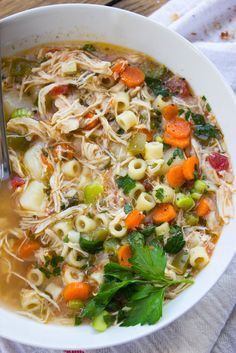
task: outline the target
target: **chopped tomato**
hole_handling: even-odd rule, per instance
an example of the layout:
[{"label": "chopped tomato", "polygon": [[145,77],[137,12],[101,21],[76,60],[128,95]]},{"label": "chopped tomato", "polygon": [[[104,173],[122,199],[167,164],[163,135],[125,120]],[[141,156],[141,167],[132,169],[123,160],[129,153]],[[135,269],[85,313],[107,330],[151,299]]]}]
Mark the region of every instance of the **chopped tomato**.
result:
[{"label": "chopped tomato", "polygon": [[215,152],[213,153],[212,153],[208,156],[208,160],[210,164],[217,172],[222,171],[227,171],[229,168],[229,161],[228,157],[219,153]]},{"label": "chopped tomato", "polygon": [[15,190],[19,187],[25,184],[25,180],[22,178],[16,175],[17,176],[14,176],[11,180],[11,185],[13,189],[14,190]]},{"label": "chopped tomato", "polygon": [[192,95],[191,94],[190,88],[187,82],[184,78],[176,77],[176,76],[167,81],[166,86],[171,92],[182,98],[186,98]]},{"label": "chopped tomato", "polygon": [[63,85],[55,87],[49,92],[50,96],[55,97],[59,95],[63,95],[68,94],[70,88],[69,85]]}]

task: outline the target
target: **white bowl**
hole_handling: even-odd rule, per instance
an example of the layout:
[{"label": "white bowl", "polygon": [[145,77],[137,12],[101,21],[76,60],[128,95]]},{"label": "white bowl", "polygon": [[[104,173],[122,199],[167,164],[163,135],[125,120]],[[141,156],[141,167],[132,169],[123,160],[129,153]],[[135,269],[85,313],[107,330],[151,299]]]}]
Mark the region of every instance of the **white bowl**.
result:
[{"label": "white bowl", "polygon": [[[196,93],[207,97],[224,133],[234,167],[236,163],[236,133],[235,123],[236,113],[236,103],[234,94],[215,67],[198,51],[187,41],[177,34],[139,15],[117,9],[93,5],[80,5],[72,4],[37,8],[11,16],[0,21],[1,47],[3,55],[8,55],[23,49],[32,47],[41,43],[68,40],[82,40],[99,41],[116,44],[138,50],[150,55],[174,71],[188,80]],[[163,317],[155,326],[141,326],[127,328],[113,327],[102,333],[96,333],[90,326],[72,327],[40,324],[2,308],[0,310],[0,336],[31,345],[57,349],[91,349],[116,345],[130,341],[158,330],[172,322],[198,302],[216,282],[229,264],[235,253],[236,247],[235,234],[236,222],[234,218],[230,224],[225,227],[210,263],[197,277],[195,284],[165,306]]]}]

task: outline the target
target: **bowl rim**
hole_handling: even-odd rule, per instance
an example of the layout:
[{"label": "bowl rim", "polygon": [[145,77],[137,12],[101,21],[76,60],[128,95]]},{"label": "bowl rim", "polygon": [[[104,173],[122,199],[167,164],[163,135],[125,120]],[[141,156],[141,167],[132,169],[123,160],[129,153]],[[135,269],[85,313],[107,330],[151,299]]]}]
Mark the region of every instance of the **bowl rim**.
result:
[{"label": "bowl rim", "polygon": [[[233,100],[236,108],[236,99],[233,91],[220,72],[210,60],[197,48],[185,38],[173,30],[165,26],[154,21],[154,20],[139,14],[133,13],[133,12],[117,8],[94,4],[68,3],[63,4],[57,4],[37,7],[22,11],[16,13],[0,19],[0,27],[4,24],[25,16],[30,16],[36,13],[41,14],[48,11],[59,8],[84,8],[89,10],[91,8],[103,9],[105,11],[116,13],[128,13],[131,17],[136,18],[144,24],[147,22],[152,22],[152,24],[156,26],[157,32],[159,27],[163,31],[171,32],[175,39],[191,49],[199,59],[203,60],[207,66],[211,68],[211,69],[221,82],[225,92]],[[64,349],[68,350],[73,349],[95,349],[104,348],[112,346],[117,346],[123,344],[128,343],[153,333],[167,326],[179,318],[198,303],[208,292],[213,287],[223,274],[229,265],[236,253],[236,245],[234,253],[224,261],[224,265],[221,269],[220,274],[217,274],[217,277],[213,279],[210,278],[208,283],[197,298],[195,299],[180,312],[175,314],[174,318],[166,318],[165,322],[160,322],[158,328],[156,325],[150,326],[148,332],[144,332],[134,335],[134,337],[124,336],[121,341],[116,339],[111,342],[96,344],[90,342],[83,347],[78,348],[77,344],[60,344],[41,341],[41,342],[34,343],[35,337],[20,337],[14,338],[14,333],[10,334],[2,333],[0,332],[1,337],[15,341],[24,344],[51,349]],[[8,313],[11,310],[5,309]],[[16,315],[13,311],[13,315],[16,316]]]}]

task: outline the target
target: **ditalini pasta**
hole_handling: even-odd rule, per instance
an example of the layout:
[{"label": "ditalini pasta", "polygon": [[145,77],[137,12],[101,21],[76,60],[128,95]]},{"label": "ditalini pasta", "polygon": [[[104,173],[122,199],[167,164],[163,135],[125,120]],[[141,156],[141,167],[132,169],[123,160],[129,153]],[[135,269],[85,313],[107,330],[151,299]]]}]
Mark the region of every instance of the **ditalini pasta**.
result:
[{"label": "ditalini pasta", "polygon": [[125,326],[153,324],[160,319],[164,301],[174,297],[194,282],[194,277],[210,260],[223,226],[232,218],[232,169],[223,136],[206,96],[197,97],[186,80],[145,54],[103,43],[58,43],[55,47],[51,45],[40,46],[2,61],[4,107],[7,124],[7,137],[13,177],[10,184],[15,211],[19,218],[19,226],[12,225],[7,230],[1,214],[0,243],[0,301],[23,315],[41,322],[72,321],[77,325],[89,322],[100,332],[114,324]]}]

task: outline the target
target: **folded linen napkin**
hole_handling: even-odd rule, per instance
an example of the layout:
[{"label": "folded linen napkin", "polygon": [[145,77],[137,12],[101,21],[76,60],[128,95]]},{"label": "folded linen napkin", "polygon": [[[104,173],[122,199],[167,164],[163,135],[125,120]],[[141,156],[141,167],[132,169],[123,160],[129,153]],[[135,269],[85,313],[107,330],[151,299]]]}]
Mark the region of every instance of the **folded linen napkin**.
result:
[{"label": "folded linen napkin", "polygon": [[[235,331],[236,323],[236,256],[222,277],[206,296],[187,313],[167,327],[151,335],[131,343],[115,347],[91,351],[91,353],[187,353],[236,353],[236,335]],[[150,18],[175,30],[192,42],[212,60],[219,69],[236,92],[236,0],[170,0],[167,4],[150,16]],[[0,339],[0,353],[56,353],[56,351],[30,347],[9,341],[4,339]],[[77,351],[68,351],[68,353],[74,353]],[[81,350],[76,352],[83,353]]]}]

